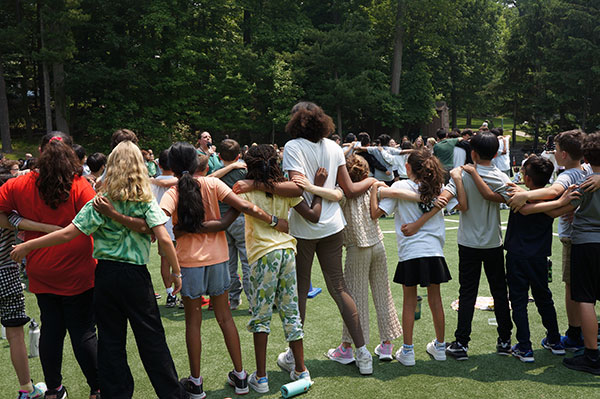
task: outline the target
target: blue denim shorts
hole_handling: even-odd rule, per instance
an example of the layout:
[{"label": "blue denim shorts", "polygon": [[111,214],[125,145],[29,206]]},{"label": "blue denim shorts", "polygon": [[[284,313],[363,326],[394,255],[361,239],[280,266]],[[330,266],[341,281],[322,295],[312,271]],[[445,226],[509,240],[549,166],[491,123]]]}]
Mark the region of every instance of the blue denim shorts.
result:
[{"label": "blue denim shorts", "polygon": [[228,262],[224,262],[214,265],[198,267],[181,267],[182,279],[182,284],[181,295],[192,299],[196,299],[203,295],[214,296],[222,295],[229,289],[230,281]]}]

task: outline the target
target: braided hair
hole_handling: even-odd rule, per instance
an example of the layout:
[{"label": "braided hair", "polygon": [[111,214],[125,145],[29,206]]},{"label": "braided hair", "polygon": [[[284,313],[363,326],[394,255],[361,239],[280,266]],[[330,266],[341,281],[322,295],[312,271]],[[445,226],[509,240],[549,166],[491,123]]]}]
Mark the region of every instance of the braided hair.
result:
[{"label": "braided hair", "polygon": [[270,189],[274,189],[274,183],[286,181],[282,171],[278,163],[278,158],[277,153],[271,145],[265,144],[261,144],[259,145],[251,146],[245,154],[244,159],[247,165],[247,179],[251,179],[255,181],[255,184],[260,182]]}]

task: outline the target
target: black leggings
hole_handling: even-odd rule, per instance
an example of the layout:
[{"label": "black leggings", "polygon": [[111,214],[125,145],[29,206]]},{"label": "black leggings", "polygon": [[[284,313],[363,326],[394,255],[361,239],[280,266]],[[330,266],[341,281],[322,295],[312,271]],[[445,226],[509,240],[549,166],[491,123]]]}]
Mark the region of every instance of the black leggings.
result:
[{"label": "black leggings", "polygon": [[99,389],[97,361],[97,341],[95,323],[93,311],[93,288],[80,294],[72,296],[64,296],[52,294],[36,294],[37,301],[41,312],[41,331],[39,347],[40,353],[40,359],[46,383],[49,389],[58,388],[62,383],[62,368],[63,348],[65,336],[68,330],[73,350],[76,358],[91,390]]}]

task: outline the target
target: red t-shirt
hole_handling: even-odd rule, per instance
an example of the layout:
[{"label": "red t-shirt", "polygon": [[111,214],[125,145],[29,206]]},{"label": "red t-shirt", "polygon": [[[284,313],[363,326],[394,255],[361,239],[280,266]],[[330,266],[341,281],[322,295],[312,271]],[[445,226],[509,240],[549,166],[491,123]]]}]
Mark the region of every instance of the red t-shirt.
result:
[{"label": "red t-shirt", "polygon": [[[27,270],[30,291],[37,294],[46,293],[68,296],[76,295],[93,288],[96,262],[92,257],[93,245],[91,237],[81,234],[70,242],[60,245],[34,250],[27,255]],[[95,192],[85,178],[76,176],[73,181],[69,198],[56,209],[51,208],[41,199],[36,183],[38,173],[33,172],[7,181],[0,189],[0,212],[8,213],[14,210],[23,217],[35,221],[64,227],[70,224],[80,209],[95,196]],[[25,241],[42,236],[44,233],[25,231]]]}]

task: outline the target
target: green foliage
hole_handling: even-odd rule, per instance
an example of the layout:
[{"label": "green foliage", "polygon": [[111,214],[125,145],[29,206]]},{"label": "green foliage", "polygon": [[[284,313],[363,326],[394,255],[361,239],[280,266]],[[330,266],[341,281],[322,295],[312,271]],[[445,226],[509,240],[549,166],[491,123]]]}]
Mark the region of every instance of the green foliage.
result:
[{"label": "green foliage", "polygon": [[[317,0],[294,1],[270,0],[207,0],[200,3],[188,0],[125,0],[118,2],[99,0],[7,1],[0,9],[0,60],[4,68],[13,134],[43,129],[41,62],[64,65],[67,112],[70,128],[76,139],[92,149],[108,151],[108,138],[114,129],[127,126],[138,133],[144,147],[164,148],[177,136],[195,139],[195,131],[210,130],[217,142],[227,134],[243,143],[276,141],[282,144],[287,138],[283,132],[291,105],[302,99],[318,102],[334,119],[343,132],[367,130],[374,135],[400,128],[407,134],[433,118],[435,100],[445,100],[455,115],[513,115],[520,122],[526,120],[539,131],[577,127],[593,130],[600,125],[600,36],[597,25],[600,15],[600,0],[528,0],[510,1],[482,0],[424,0],[417,2],[402,0]],[[389,94],[396,24],[402,28],[403,57],[399,96]],[[403,6],[399,21],[397,12],[399,1]]]}]

